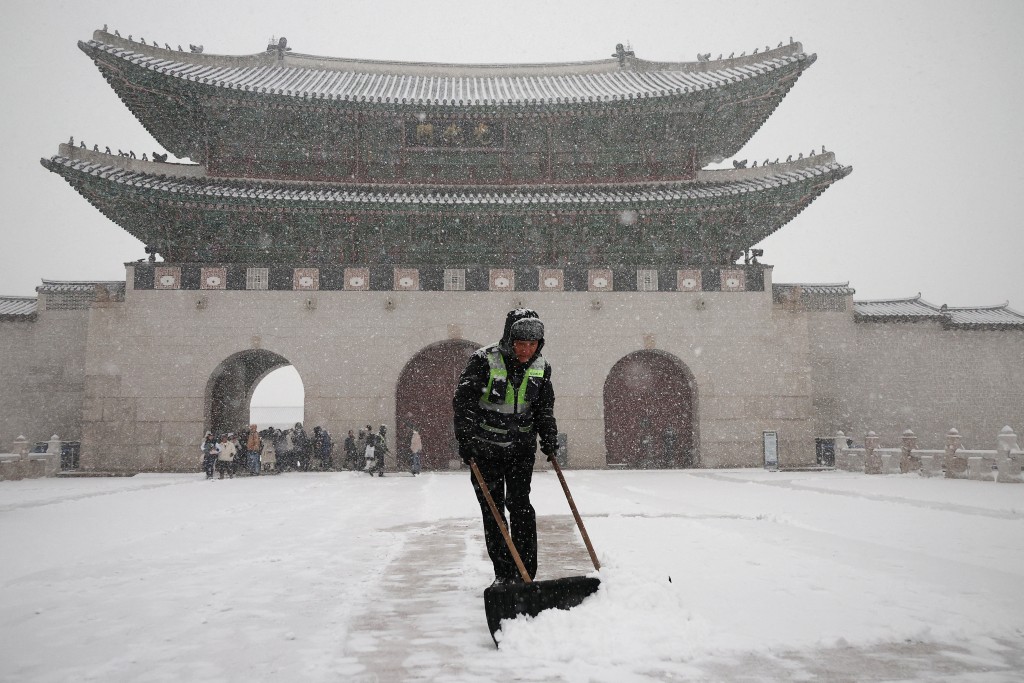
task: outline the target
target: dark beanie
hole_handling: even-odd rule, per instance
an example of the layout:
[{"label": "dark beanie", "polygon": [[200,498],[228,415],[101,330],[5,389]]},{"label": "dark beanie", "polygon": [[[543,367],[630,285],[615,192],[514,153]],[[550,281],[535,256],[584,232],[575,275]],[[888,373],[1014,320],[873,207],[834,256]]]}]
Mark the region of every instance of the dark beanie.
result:
[{"label": "dark beanie", "polygon": [[510,333],[510,340],[514,342],[518,340],[532,340],[539,341],[544,339],[544,326],[541,320],[537,318],[524,318],[517,321],[512,325]]}]

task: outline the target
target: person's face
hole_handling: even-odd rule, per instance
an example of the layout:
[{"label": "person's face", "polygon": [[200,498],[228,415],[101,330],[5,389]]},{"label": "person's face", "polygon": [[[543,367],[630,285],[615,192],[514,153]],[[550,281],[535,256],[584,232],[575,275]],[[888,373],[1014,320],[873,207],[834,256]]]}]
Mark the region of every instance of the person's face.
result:
[{"label": "person's face", "polygon": [[517,340],[513,342],[513,350],[517,360],[521,363],[526,363],[536,352],[540,342],[533,340]]}]

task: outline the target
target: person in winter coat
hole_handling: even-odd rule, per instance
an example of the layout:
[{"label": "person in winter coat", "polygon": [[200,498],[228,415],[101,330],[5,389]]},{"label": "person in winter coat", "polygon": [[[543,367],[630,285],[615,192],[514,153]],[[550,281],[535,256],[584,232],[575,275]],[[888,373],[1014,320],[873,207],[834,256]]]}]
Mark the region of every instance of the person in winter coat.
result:
[{"label": "person in winter coat", "polygon": [[[537,569],[536,515],[529,498],[538,437],[541,450],[550,462],[557,452],[557,426],[554,414],[554,392],[551,380],[551,367],[541,354],[544,343],[544,325],[532,309],[515,309],[507,314],[503,336],[499,342],[482,348],[472,355],[460,377],[453,399],[455,432],[460,456],[465,463],[475,462],[502,517],[507,509],[511,522],[511,537],[530,577],[534,577]],[[494,569],[496,584],[522,581],[520,575],[475,477],[471,479],[481,510],[487,550]]]},{"label": "person in winter coat", "polygon": [[377,472],[379,477],[383,477],[386,463],[386,457],[389,453],[389,449],[386,440],[386,435],[387,431],[385,425],[380,425],[378,433],[375,436],[374,443],[375,451],[373,471]]},{"label": "person in winter coat", "polygon": [[219,474],[219,478],[223,479],[226,472],[229,476],[229,478],[233,478],[235,471],[235,464],[234,460],[237,452],[237,449],[232,438],[225,434],[221,439],[217,461],[217,469]]},{"label": "person in winter coat", "polygon": [[423,448],[421,436],[419,432],[413,429],[410,443],[411,461],[411,473],[415,476],[419,474],[421,470],[421,460]]},{"label": "person in winter coat", "polygon": [[310,466],[310,456],[311,446],[309,437],[305,432],[302,423],[296,423],[292,431],[292,441],[293,451],[292,458],[297,469],[309,470]]},{"label": "person in winter coat", "polygon": [[347,470],[353,470],[358,468],[358,452],[357,445],[353,430],[349,430],[343,445],[344,453],[344,468]]},{"label": "person in winter coat", "polygon": [[207,479],[212,479],[216,462],[219,449],[217,441],[212,432],[207,431],[204,438],[201,448],[203,455],[203,467]]},{"label": "person in winter coat", "polygon": [[262,440],[261,463],[263,471],[274,471],[276,468],[276,431],[272,429],[267,429]]},{"label": "person in winter coat", "polygon": [[249,431],[246,444],[247,458],[247,464],[250,475],[258,475],[260,472],[260,460],[261,440],[256,423],[249,425]]}]

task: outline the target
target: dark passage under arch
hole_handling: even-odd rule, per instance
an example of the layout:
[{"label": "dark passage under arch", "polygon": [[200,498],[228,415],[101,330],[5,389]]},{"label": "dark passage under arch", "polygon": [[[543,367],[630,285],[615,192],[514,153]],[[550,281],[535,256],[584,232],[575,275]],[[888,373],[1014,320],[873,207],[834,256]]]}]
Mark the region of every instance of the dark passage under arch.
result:
[{"label": "dark passage under arch", "polygon": [[605,381],[604,392],[605,442],[608,464],[636,468],[677,468],[699,466],[698,440],[695,427],[696,387],[689,369],[677,358],[669,353],[653,350],[641,350],[625,356],[614,365]]},{"label": "dark passage under arch", "polygon": [[254,389],[265,376],[274,370],[291,364],[286,358],[275,353],[261,349],[251,349],[233,354],[218,365],[211,375],[206,388],[206,428],[216,434],[234,431],[248,424],[250,403]]},{"label": "dark passage under arch", "polygon": [[409,446],[412,430],[417,429],[420,433],[424,450],[422,464],[423,470],[448,470],[450,463],[458,460],[453,424],[454,414],[452,400],[457,381],[469,358],[481,346],[463,339],[436,343],[421,350],[404,367],[400,375],[396,392],[396,451],[400,467],[406,467],[410,451]]}]

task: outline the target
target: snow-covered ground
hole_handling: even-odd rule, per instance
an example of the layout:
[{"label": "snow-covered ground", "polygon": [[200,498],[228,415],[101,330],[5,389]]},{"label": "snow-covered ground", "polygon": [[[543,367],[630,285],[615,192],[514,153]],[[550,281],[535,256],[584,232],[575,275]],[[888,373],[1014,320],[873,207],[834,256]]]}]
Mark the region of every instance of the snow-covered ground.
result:
[{"label": "snow-covered ground", "polygon": [[[897,680],[1018,681],[1024,679],[1024,486],[901,476],[869,476],[839,472],[775,473],[756,470],[712,471],[570,471],[566,474],[603,566],[601,590],[571,612],[552,611],[506,623],[496,650],[485,624],[481,591],[492,579],[467,473],[372,478],[356,473],[315,473],[204,482],[202,475],[142,475],[130,478],[25,480],[0,484],[0,681],[454,681]],[[545,471],[535,476],[534,501],[539,514],[541,579],[592,571],[555,476]]]}]

